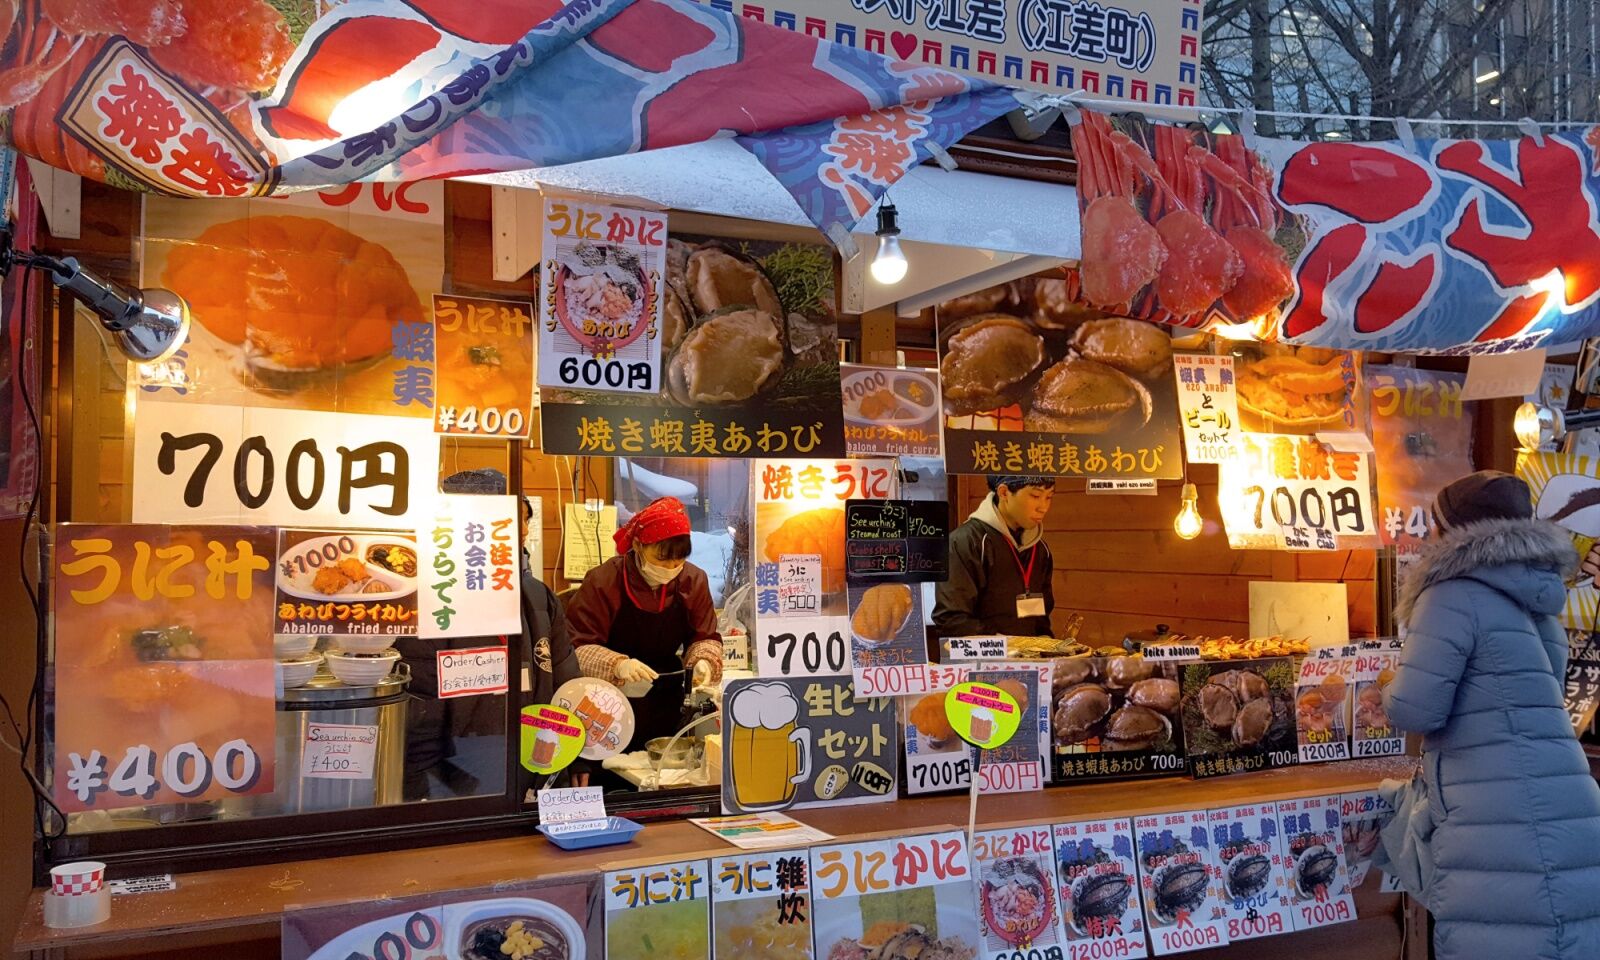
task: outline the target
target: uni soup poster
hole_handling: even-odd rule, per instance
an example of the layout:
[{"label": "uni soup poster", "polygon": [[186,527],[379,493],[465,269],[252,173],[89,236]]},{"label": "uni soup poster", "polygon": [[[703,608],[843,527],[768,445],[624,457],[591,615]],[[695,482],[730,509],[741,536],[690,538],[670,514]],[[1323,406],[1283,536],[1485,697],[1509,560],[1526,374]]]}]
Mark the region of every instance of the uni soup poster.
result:
[{"label": "uni soup poster", "polygon": [[221,799],[272,791],[274,782],[276,681],[273,654],[273,565],[278,533],[271,527],[60,524],[56,534],[53,596],[56,613],[54,801],[66,812]]},{"label": "uni soup poster", "polygon": [[654,390],[619,393],[628,386],[555,385],[541,372],[542,442],[547,453],[572,455],[745,458],[772,457],[841,457],[846,453],[840,397],[834,255],[822,244],[727,239],[684,235],[669,238],[665,255],[665,283],[656,291],[661,301],[659,330],[660,380]]},{"label": "uni soup poster", "polygon": [[435,431],[442,434],[528,438],[533,404],[533,321],[530,303],[472,297],[435,295],[432,300],[435,363],[437,371],[437,401],[435,405]]},{"label": "uni soup poster", "polygon": [[1102,312],[1081,304],[1077,273],[1064,271],[1020,279],[940,304],[936,312],[947,462],[951,474],[1027,474],[1104,478],[1178,478],[1182,472],[1183,457],[1170,335],[1156,324]]},{"label": "uni soup poster", "polygon": [[440,289],[444,270],[443,185],[439,182],[365,183],[278,198],[246,200],[181,200],[156,196],[145,197],[140,284],[174,290],[190,305],[193,321],[186,345],[160,370],[141,372],[140,399],[423,417],[432,416],[436,384],[430,297]]},{"label": "uni soup poster", "polygon": [[451,957],[463,960],[504,960],[515,955],[525,960],[603,960],[605,945],[601,927],[600,877],[575,876],[550,881],[504,884],[489,888],[436,895],[288,910],[282,920],[282,960],[347,960],[351,957],[407,956],[414,957]]},{"label": "uni soup poster", "polygon": [[849,676],[834,677],[732,680],[724,688],[722,812],[728,814],[893,801],[898,779],[899,742],[893,698],[857,698]]},{"label": "uni soup poster", "polygon": [[1451,480],[1474,472],[1471,459],[1475,403],[1461,401],[1465,374],[1376,365],[1364,370],[1376,463],[1377,504],[1375,517],[1384,546],[1393,545],[1402,558],[1414,556],[1433,532],[1429,508],[1438,491]]},{"label": "uni soup poster", "polygon": [[694,860],[633,867],[604,873],[602,893],[605,899],[605,960],[662,960],[666,958],[695,958],[711,956],[710,925],[712,882],[708,860]]}]

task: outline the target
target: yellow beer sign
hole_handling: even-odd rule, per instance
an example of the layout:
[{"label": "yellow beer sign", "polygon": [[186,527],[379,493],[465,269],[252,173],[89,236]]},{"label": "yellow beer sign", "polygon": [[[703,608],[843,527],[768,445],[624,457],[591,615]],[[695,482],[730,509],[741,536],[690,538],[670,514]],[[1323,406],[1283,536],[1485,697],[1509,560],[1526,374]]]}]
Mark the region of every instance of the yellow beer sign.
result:
[{"label": "yellow beer sign", "polygon": [[857,699],[850,677],[837,677],[731,680],[725,693],[722,812],[728,813],[769,811],[800,807],[871,802],[894,798],[898,773],[898,740],[893,702],[890,698]]}]

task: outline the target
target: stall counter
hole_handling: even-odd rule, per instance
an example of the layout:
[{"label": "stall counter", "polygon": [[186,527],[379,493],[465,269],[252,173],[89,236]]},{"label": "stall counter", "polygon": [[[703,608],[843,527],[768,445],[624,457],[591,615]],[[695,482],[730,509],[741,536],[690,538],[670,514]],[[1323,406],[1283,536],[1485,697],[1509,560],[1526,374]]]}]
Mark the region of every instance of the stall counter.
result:
[{"label": "stall counter", "polygon": [[[177,890],[115,897],[110,921],[97,927],[58,931],[42,924],[42,889],[31,894],[13,947],[32,958],[57,958],[167,955],[185,945],[230,946],[229,957],[274,956],[280,919],[287,909],[442,892],[634,864],[711,856],[732,849],[685,820],[650,823],[632,845],[566,853],[537,836],[196,872],[177,876]],[[1384,778],[1410,778],[1415,758],[1397,757],[1298,767],[1201,781],[1180,778],[1097,784],[988,798],[979,803],[979,826],[991,828],[1227,806],[1255,799],[1269,800],[1373,789]],[[1189,956],[1228,958],[1268,956],[1289,946],[1297,954],[1333,958],[1400,957],[1396,898],[1368,892],[1356,899],[1359,918],[1355,923],[1257,941]],[[966,824],[966,794],[905,799],[864,816],[860,808],[796,811],[794,817],[846,841]],[[895,828],[887,831],[861,831],[863,820]]]}]

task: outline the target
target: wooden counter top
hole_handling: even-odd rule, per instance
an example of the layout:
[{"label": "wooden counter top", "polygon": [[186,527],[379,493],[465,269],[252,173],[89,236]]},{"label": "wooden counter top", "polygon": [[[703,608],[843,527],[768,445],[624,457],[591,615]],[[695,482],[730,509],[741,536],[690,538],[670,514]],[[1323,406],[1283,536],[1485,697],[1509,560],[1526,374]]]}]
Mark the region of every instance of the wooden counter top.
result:
[{"label": "wooden counter top", "polygon": [[[120,946],[137,953],[153,940],[226,929],[245,936],[275,937],[281,915],[291,908],[442,892],[654,861],[712,856],[735,849],[686,821],[649,824],[632,844],[575,852],[560,851],[540,835],[395,852],[340,856],[282,864],[226,868],[178,875],[175,891],[114,897],[111,920],[95,927],[56,931],[42,924],[42,889],[32,891],[13,949],[43,953],[67,947]],[[1062,787],[1037,793],[988,797],[979,801],[979,825],[997,827],[1226,806],[1252,799],[1263,801],[1374,788],[1384,778],[1408,778],[1415,760],[1400,757],[1300,767],[1200,781],[1179,778]],[[898,835],[967,821],[967,795],[912,798],[889,804],[793,812],[794,817],[845,840],[888,833]]]}]

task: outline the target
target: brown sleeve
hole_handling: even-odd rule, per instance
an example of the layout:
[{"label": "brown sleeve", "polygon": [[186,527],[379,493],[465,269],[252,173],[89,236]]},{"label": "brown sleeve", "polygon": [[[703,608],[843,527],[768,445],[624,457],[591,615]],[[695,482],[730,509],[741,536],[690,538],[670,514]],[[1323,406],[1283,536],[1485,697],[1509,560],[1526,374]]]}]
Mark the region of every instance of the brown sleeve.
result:
[{"label": "brown sleeve", "polygon": [[708,583],[705,574],[699,568],[686,566],[685,573],[693,572],[693,577],[683,576],[684,588],[680,595],[686,606],[691,635],[685,647],[685,661],[688,666],[687,654],[696,644],[714,640],[718,646],[720,663],[721,635],[717,628],[717,615],[710,596]]},{"label": "brown sleeve", "polygon": [[609,681],[613,679],[615,666],[627,657],[606,648],[612,624],[620,607],[622,588],[619,580],[620,564],[608,561],[587,574],[578,590],[566,605],[568,635],[577,654],[580,667],[585,675]]}]

